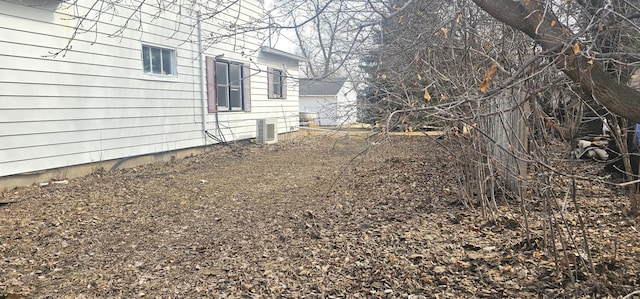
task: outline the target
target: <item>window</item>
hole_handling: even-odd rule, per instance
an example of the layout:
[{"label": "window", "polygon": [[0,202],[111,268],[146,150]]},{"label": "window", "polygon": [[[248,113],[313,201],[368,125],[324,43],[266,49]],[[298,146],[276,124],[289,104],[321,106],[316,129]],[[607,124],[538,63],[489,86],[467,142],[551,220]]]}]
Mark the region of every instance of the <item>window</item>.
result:
[{"label": "window", "polygon": [[268,98],[282,99],[286,98],[286,87],[285,80],[286,78],[284,70],[269,68],[267,69],[268,83]]},{"label": "window", "polygon": [[142,53],[143,67],[144,73],[149,74],[153,74],[169,76],[176,76],[176,59],[175,50],[168,49],[143,45],[142,48]]},{"label": "window", "polygon": [[283,84],[282,71],[280,70],[273,70],[273,79],[271,83],[272,85],[272,92],[273,90],[272,96],[275,98],[281,98],[283,94],[282,92],[283,88],[282,82]]},{"label": "window", "polygon": [[220,61],[216,61],[216,83],[218,100],[217,105],[220,110],[243,110],[243,93],[242,82],[243,78],[242,73],[242,68],[241,64]]},{"label": "window", "polygon": [[208,100],[209,112],[224,111],[250,111],[251,107],[250,102],[251,95],[250,80],[249,76],[250,72],[248,65],[242,63],[220,60],[216,60],[212,57],[206,57],[207,92]]}]

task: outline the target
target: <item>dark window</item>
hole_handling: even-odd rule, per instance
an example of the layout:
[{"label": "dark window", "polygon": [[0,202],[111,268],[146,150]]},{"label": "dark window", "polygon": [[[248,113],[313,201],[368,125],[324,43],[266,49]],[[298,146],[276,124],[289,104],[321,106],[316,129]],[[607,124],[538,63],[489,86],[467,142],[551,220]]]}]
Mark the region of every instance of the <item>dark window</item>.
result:
[{"label": "dark window", "polygon": [[282,81],[283,83],[282,76],[282,71],[278,70],[274,70],[273,77],[272,87],[273,89],[273,96],[276,98],[281,98],[282,96],[282,88],[283,90]]},{"label": "dark window", "polygon": [[286,79],[284,71],[279,69],[268,68],[267,73],[268,71],[268,88],[269,98],[283,99],[286,98],[286,88],[285,79]]},{"label": "dark window", "polygon": [[216,61],[216,81],[218,97],[217,107],[221,110],[243,110],[243,92],[242,85],[243,87],[242,64],[222,61]]},{"label": "dark window", "polygon": [[206,65],[207,79],[207,89],[209,108],[209,112],[222,111],[250,111],[251,107],[250,99],[251,91],[250,87],[249,68],[247,65],[241,63],[226,61],[217,61],[212,57],[207,57]]}]

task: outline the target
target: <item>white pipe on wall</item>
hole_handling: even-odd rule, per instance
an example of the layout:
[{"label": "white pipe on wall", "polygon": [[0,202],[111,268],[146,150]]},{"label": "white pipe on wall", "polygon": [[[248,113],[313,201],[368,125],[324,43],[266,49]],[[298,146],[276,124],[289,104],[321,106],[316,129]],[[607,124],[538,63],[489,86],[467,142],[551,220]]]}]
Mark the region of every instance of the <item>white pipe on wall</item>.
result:
[{"label": "white pipe on wall", "polygon": [[206,105],[204,83],[204,73],[203,69],[204,61],[204,54],[202,48],[202,40],[201,17],[199,10],[197,13],[197,22],[198,56],[198,60],[199,80],[200,90],[201,112],[202,130],[204,146],[208,145],[207,144],[206,125]]}]

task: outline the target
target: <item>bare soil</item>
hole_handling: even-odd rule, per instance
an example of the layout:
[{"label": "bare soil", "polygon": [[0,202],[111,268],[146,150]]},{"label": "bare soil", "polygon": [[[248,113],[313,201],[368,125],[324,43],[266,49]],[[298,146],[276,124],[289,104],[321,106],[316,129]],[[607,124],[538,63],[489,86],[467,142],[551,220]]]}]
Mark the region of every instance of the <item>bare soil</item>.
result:
[{"label": "bare soil", "polygon": [[[280,137],[280,143],[263,147],[247,142],[212,146],[207,153],[171,162],[109,172],[103,171],[64,183],[5,190],[0,196],[0,248],[0,298],[252,298],[488,298],[621,297],[640,289],[640,236],[636,218],[630,218],[623,212],[628,201],[619,190],[586,181],[578,181],[579,213],[570,202],[561,215],[567,242],[566,249],[555,254],[543,248],[543,217],[529,217],[530,239],[526,234],[518,203],[508,199],[499,200],[500,216],[492,221],[482,217],[478,207],[461,204],[455,152],[439,146],[438,141],[426,136],[392,136],[386,142],[369,142],[364,132],[349,135],[304,131]],[[582,245],[580,220],[584,221],[594,268],[590,269],[587,256],[570,253]],[[598,171],[579,161],[564,161],[564,167]],[[534,212],[541,207],[533,197],[526,207]],[[566,202],[565,193],[558,192],[559,202]]]}]

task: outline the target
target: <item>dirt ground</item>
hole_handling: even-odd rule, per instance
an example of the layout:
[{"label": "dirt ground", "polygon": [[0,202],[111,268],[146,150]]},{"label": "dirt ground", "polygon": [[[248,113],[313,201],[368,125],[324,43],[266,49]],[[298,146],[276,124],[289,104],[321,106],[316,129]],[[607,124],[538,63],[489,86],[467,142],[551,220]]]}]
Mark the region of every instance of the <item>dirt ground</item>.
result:
[{"label": "dirt ground", "polygon": [[[348,135],[303,131],[281,137],[277,144],[262,147],[248,142],[212,146],[207,153],[171,162],[95,174],[60,184],[3,190],[0,201],[0,253],[0,298],[415,298],[489,298],[622,297],[640,289],[640,237],[637,220],[622,213],[628,201],[616,189],[584,181],[578,182],[580,214],[569,207],[563,215],[563,223],[578,236],[567,248],[581,244],[578,222],[584,220],[594,267],[589,269],[581,255],[562,255],[559,261],[539,244],[543,233],[542,220],[532,217],[527,220],[534,236],[527,242],[519,207],[506,200],[500,202],[501,216],[494,222],[483,218],[478,210],[461,204],[454,154],[438,146],[430,136],[392,136],[390,142],[365,141],[366,132]],[[574,162],[571,167],[582,167],[585,162]]]}]

